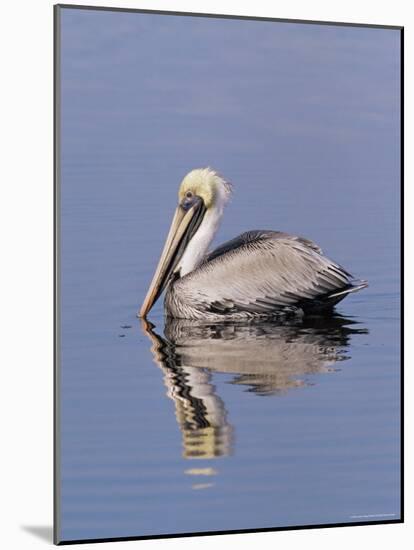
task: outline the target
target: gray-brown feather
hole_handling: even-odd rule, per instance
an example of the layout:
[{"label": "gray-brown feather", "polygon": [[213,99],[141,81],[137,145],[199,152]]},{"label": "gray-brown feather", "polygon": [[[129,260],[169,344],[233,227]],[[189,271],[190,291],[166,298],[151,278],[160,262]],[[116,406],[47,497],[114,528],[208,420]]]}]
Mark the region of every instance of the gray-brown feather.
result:
[{"label": "gray-brown feather", "polygon": [[191,318],[241,318],[262,316],[267,317],[290,314],[302,314],[306,312],[330,308],[349,293],[364,287],[366,283],[362,281],[354,281],[351,275],[338,264],[323,256],[321,249],[314,243],[307,239],[281,232],[260,230],[247,232],[225,243],[209,254],[197,269],[172,283],[168,289],[165,302],[167,314],[174,317]]}]

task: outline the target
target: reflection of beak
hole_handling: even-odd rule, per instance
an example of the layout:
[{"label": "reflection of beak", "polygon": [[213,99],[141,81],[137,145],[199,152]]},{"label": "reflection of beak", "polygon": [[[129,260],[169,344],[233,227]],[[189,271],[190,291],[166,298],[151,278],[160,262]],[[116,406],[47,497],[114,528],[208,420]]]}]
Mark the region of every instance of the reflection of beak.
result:
[{"label": "reflection of beak", "polygon": [[200,225],[204,216],[206,209],[203,201],[200,197],[196,197],[190,208],[186,208],[180,205],[177,208],[156,270],[146,296],[139,313],[139,317],[145,317],[150,310],[169,282],[172,275],[188,244]]},{"label": "reflection of beak", "polygon": [[155,363],[162,369],[164,364],[165,359],[165,355],[163,351],[167,347],[167,342],[162,338],[154,332],[155,325],[154,325],[145,318],[141,318],[141,327],[142,331],[150,340],[152,344],[151,351],[153,355]]}]

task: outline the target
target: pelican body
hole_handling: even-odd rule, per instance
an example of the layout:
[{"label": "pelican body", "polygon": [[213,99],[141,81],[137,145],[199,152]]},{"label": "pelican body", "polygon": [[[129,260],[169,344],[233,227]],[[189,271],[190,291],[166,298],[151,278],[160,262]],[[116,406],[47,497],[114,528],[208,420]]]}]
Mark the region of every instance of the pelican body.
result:
[{"label": "pelican body", "polygon": [[352,275],[337,263],[324,256],[319,246],[305,238],[277,231],[265,230],[254,230],[244,233],[208,253],[210,245],[215,235],[232,191],[231,185],[215,171],[209,168],[193,170],[185,176],[179,188],[178,205],[158,265],[139,313],[139,317],[145,317],[165,289],[165,312],[168,317],[217,321],[257,318],[281,318],[331,312],[334,305],[350,294],[366,287],[368,282],[354,279]]}]

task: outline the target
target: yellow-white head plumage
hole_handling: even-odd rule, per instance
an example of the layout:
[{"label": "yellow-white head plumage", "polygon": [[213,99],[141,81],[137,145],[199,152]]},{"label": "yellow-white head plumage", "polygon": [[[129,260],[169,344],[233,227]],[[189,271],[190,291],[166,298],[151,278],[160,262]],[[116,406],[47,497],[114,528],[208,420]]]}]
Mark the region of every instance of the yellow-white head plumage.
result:
[{"label": "yellow-white head plumage", "polygon": [[202,198],[207,209],[209,209],[214,206],[219,207],[225,205],[231,196],[232,188],[231,184],[227,181],[216,171],[208,167],[195,169],[188,173],[183,179],[179,188],[178,198],[180,203],[184,199],[187,193],[191,193]]}]

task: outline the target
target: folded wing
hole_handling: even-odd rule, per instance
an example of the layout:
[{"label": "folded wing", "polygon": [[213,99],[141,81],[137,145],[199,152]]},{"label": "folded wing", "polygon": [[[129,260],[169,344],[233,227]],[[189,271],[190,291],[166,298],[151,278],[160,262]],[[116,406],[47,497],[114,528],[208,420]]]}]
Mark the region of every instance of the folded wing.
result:
[{"label": "folded wing", "polygon": [[323,255],[321,249],[310,240],[285,233],[272,231],[250,231],[225,243],[209,254],[201,266],[175,283],[183,294],[193,301],[194,306],[208,312],[226,315],[239,312],[267,315],[284,308],[300,307],[306,311],[316,310],[331,307],[350,293],[367,286],[366,281],[357,281],[342,267]]}]

